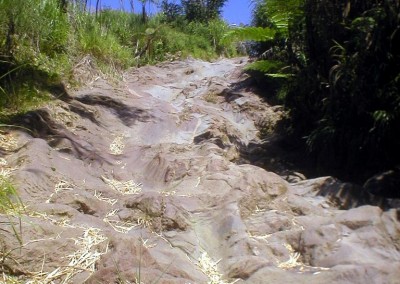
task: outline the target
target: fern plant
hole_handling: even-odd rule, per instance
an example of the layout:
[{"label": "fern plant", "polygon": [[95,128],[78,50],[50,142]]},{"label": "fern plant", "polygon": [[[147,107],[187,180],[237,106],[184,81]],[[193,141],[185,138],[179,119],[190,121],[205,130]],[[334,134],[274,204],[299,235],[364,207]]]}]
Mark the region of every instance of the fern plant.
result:
[{"label": "fern plant", "polygon": [[225,34],[224,39],[226,41],[233,39],[237,41],[266,41],[273,40],[275,36],[276,32],[276,30],[270,28],[256,27],[241,27],[234,29]]},{"label": "fern plant", "polygon": [[[223,41],[226,42],[232,40],[239,42],[243,41],[266,42],[273,42],[277,34],[277,30],[272,28],[252,27],[241,27],[230,31],[224,35]],[[246,71],[257,71],[269,76],[273,74],[279,74],[286,77],[286,74],[280,73],[281,69],[277,66],[284,67],[284,63],[279,61],[271,60],[260,60],[262,61],[257,61],[246,66]]]},{"label": "fern plant", "polygon": [[249,71],[255,71],[260,72],[270,78],[288,78],[292,75],[289,71],[290,69],[285,62],[284,58],[278,55],[280,52],[272,47],[279,44],[276,43],[287,43],[289,35],[289,27],[290,21],[296,12],[301,1],[299,0],[282,1],[276,0],[255,1],[256,11],[261,11],[263,15],[267,20],[264,27],[243,27],[237,28],[229,32],[225,35],[224,40],[249,41],[267,43],[271,46],[269,50],[262,52],[261,56],[263,60],[260,60],[250,64],[245,68]]}]

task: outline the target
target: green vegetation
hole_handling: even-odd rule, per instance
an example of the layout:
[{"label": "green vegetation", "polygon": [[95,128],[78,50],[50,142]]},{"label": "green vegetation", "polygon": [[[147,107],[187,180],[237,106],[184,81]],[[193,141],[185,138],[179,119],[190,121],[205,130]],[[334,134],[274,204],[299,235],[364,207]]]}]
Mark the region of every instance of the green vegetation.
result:
[{"label": "green vegetation", "polygon": [[187,21],[207,22],[213,19],[217,19],[220,16],[221,10],[227,0],[210,0],[206,1],[196,0],[182,0],[182,5]]},{"label": "green vegetation", "polygon": [[250,68],[268,76],[263,76],[263,82],[276,87],[270,95],[288,108],[290,118],[286,123],[286,134],[294,144],[303,145],[321,173],[338,175],[342,178],[361,181],[374,173],[397,166],[400,159],[400,150],[396,136],[400,129],[400,27],[400,7],[397,0],[362,1],[349,0],[345,1],[293,0],[289,1],[267,0],[260,0],[255,2],[254,23],[261,28],[245,29],[240,31],[242,39],[247,34],[249,39],[264,41],[255,47],[263,61],[254,63]]},{"label": "green vegetation", "polygon": [[15,189],[9,181],[5,177],[1,176],[0,177],[0,213],[5,213],[10,211],[11,210],[15,211],[16,206],[15,199],[17,199],[17,194]]},{"label": "green vegetation", "polygon": [[144,8],[141,15],[107,9],[101,10],[97,6],[95,12],[90,12],[85,1],[47,0],[0,0],[0,121],[8,115],[26,111],[37,106],[51,98],[54,89],[63,87],[61,82],[71,82],[75,66],[86,56],[90,55],[103,73],[114,73],[129,67],[155,63],[161,61],[183,58],[190,56],[209,60],[221,56],[233,56],[237,52],[232,42],[221,42],[222,35],[229,30],[228,25],[219,18],[220,9],[223,1],[216,1],[213,5],[205,7],[207,12],[208,22],[198,21],[199,13],[195,18],[191,18],[183,7],[163,1],[162,12],[149,18]]},{"label": "green vegetation", "polygon": [[[19,228],[21,224],[20,215],[23,210],[23,205],[17,194],[17,192],[15,188],[9,180],[9,170],[5,166],[5,160],[0,158],[0,214],[5,214],[8,220],[5,224],[10,226],[12,230],[14,235],[20,244],[22,244],[22,238],[20,230],[15,222],[12,217],[13,216],[19,218]],[[6,256],[3,251],[0,251],[0,258],[2,262]]]}]

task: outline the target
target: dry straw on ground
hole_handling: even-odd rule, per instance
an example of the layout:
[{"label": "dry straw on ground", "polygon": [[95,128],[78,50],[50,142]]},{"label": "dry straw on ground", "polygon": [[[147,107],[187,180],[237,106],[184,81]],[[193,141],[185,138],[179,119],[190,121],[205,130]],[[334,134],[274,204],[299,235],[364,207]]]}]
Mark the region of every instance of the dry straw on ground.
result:
[{"label": "dry straw on ground", "polygon": [[123,233],[127,233],[134,228],[138,226],[138,224],[134,224],[134,223],[110,219],[114,216],[115,216],[118,210],[116,209],[115,209],[106,214],[105,218],[103,218],[103,221],[111,226],[116,232]]},{"label": "dry straw on ground", "polygon": [[94,273],[96,268],[95,265],[102,255],[107,254],[108,247],[107,245],[104,251],[99,251],[97,247],[100,244],[106,241],[107,239],[103,234],[102,236],[100,229],[94,228],[86,228],[83,233],[83,236],[75,240],[75,244],[79,247],[79,249],[66,257],[69,261],[68,265],[56,268],[56,269],[49,273],[45,273],[41,272],[36,274],[31,281],[26,282],[30,284],[39,283],[56,283],[53,281],[57,279],[57,283],[74,283],[72,282],[73,277],[79,273],[84,272]]},{"label": "dry straw on ground", "polygon": [[[104,248],[101,252],[98,247],[102,243],[107,241],[107,237],[101,234],[101,230],[96,228],[84,228],[82,237],[73,240],[79,249],[64,258],[68,261],[67,265],[60,266],[50,272],[45,272],[43,271],[30,273],[29,280],[25,281],[18,277],[10,276],[3,273],[3,274],[0,280],[0,284],[23,284],[21,283],[30,284],[49,284],[58,283],[62,284],[73,283],[73,278],[78,274],[84,272],[88,273],[87,279],[96,269],[96,263],[102,256],[108,252],[108,244],[104,246]],[[38,240],[31,241],[23,245],[24,246],[34,242],[43,241],[44,239]],[[43,263],[44,265],[47,259],[43,259]]]},{"label": "dry straw on ground", "polygon": [[48,108],[52,114],[52,118],[57,122],[63,125],[72,132],[74,132],[75,128],[75,123],[79,120],[79,116],[75,113],[71,112],[67,109],[65,109],[61,103],[57,102],[50,104],[47,106],[47,110]]},{"label": "dry straw on ground", "polygon": [[115,190],[125,195],[133,194],[137,194],[141,192],[141,183],[136,183],[132,180],[130,180],[123,182],[113,179],[109,179],[103,176],[102,175],[102,180],[108,185]]},{"label": "dry straw on ground", "polygon": [[0,167],[4,167],[8,165],[8,163],[4,158],[0,158]]},{"label": "dry straw on ground", "polygon": [[15,136],[11,134],[7,134],[0,132],[0,148],[1,148],[7,151],[12,151],[18,148],[18,142]]},{"label": "dry straw on ground", "polygon": [[197,263],[196,264],[199,268],[209,279],[207,283],[208,284],[231,284],[235,283],[240,280],[236,280],[233,282],[227,282],[223,279],[223,275],[219,272],[218,267],[218,263],[222,260],[215,261],[210,257],[206,251],[204,251],[199,258]]},{"label": "dry straw on ground", "polygon": [[12,172],[14,172],[17,168],[8,166],[8,163],[4,158],[0,158],[0,182],[8,180],[11,176]]},{"label": "dry straw on ground", "polygon": [[56,183],[54,189],[54,193],[52,193],[46,201],[46,203],[50,203],[52,197],[62,191],[74,190],[75,186],[74,184],[64,180],[60,180],[57,184]]},{"label": "dry straw on ground", "polygon": [[116,137],[110,145],[109,147],[111,154],[116,155],[122,155],[125,147],[124,141],[124,135],[120,135]]},{"label": "dry straw on ground", "polygon": [[98,193],[96,190],[94,193],[94,197],[95,197],[99,200],[107,203],[113,206],[114,205],[118,202],[118,201],[119,200],[105,197],[103,197],[102,193]]}]

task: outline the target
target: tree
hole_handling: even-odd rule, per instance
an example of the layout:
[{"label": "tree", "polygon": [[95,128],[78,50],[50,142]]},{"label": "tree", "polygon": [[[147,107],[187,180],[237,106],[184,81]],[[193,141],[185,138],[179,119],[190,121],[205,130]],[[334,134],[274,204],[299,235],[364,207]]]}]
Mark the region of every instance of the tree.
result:
[{"label": "tree", "polygon": [[219,17],[222,9],[227,0],[182,0],[182,6],[185,13],[186,19],[190,21],[204,22],[208,22],[209,20],[214,19]]},{"label": "tree", "polygon": [[207,20],[218,18],[221,14],[222,10],[223,7],[226,2],[226,0],[207,0],[206,3],[206,14]]},{"label": "tree", "polygon": [[145,8],[146,4],[147,3],[151,3],[158,4],[159,1],[157,0],[140,0],[138,1],[142,3],[142,21],[143,23],[147,22],[147,18],[146,7]]},{"label": "tree", "polygon": [[174,3],[169,3],[168,0],[163,0],[161,4],[161,8],[162,12],[166,18],[167,23],[168,22],[172,22],[178,19],[178,17],[182,15],[183,11],[183,7],[178,4]]},{"label": "tree", "polygon": [[96,11],[96,18],[100,10],[101,4],[101,0],[96,0],[96,9],[95,7]]}]

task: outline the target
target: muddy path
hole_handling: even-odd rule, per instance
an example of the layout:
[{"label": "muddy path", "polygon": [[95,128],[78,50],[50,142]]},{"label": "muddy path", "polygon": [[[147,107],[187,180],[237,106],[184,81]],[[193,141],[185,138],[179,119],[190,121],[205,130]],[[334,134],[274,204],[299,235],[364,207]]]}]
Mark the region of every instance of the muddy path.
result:
[{"label": "muddy path", "polygon": [[1,133],[1,175],[14,181],[24,205],[0,216],[0,232],[2,283],[304,283],[400,283],[400,232],[399,213],[396,209],[385,210],[369,204],[368,196],[361,197],[357,190],[330,177],[307,180],[303,175],[279,170],[275,173],[246,162],[261,160],[269,144],[259,138],[259,125],[273,126],[283,113],[280,108],[270,106],[253,92],[248,79],[242,72],[246,59],[222,59],[213,63],[194,60],[166,63],[129,70],[117,85],[98,78],[84,88],[73,91],[42,109],[23,116],[18,123],[31,130],[9,129]]}]

